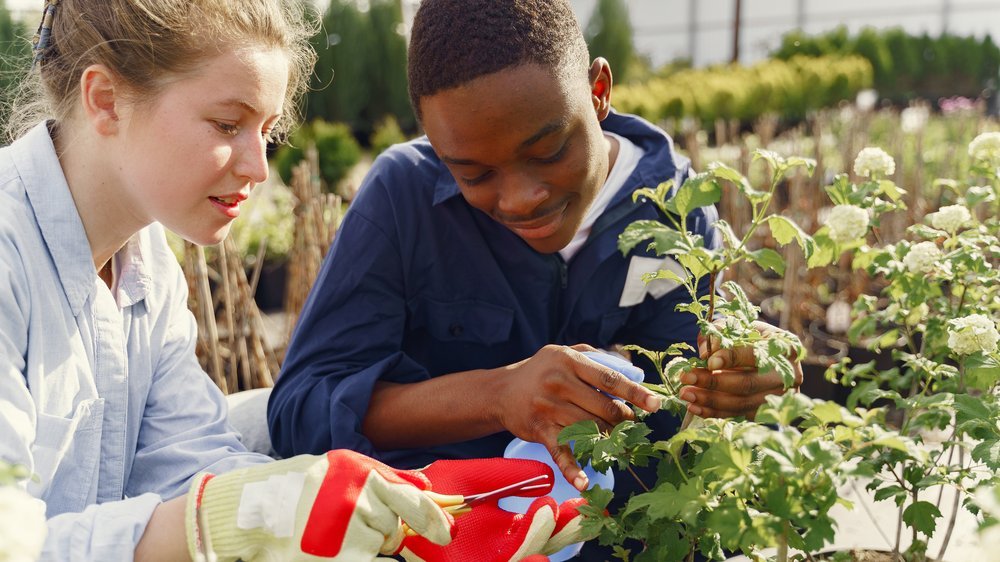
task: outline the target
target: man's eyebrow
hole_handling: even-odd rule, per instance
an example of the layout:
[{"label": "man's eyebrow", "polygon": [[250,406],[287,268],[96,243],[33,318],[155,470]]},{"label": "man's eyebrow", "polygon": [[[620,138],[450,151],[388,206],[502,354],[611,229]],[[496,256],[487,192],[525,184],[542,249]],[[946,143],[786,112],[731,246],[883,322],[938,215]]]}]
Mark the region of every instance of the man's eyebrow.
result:
[{"label": "man's eyebrow", "polygon": [[[530,137],[524,141],[519,145],[519,149],[523,149],[528,147],[550,134],[559,130],[565,127],[565,120],[560,120],[546,124]],[[468,159],[455,158],[444,155],[440,155],[440,159],[448,164],[466,166],[471,166],[480,165],[480,163],[474,160]]]},{"label": "man's eyebrow", "polygon": [[559,120],[546,124],[533,135],[521,143],[519,147],[520,149],[526,148],[537,142],[546,136],[565,127],[566,124],[564,120]]}]

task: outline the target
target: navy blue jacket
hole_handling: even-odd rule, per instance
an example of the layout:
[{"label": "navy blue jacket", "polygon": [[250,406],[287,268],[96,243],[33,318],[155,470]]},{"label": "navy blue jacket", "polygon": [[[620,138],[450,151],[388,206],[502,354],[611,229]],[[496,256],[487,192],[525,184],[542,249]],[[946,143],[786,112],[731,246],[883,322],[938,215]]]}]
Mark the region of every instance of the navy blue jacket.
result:
[{"label": "navy blue jacket", "polygon": [[[459,371],[496,368],[529,358],[545,345],[587,343],[601,349],[620,342],[660,350],[679,340],[694,344],[696,329],[692,314],[674,312],[675,305],[689,297],[682,288],[628,307],[618,306],[632,255],[652,257],[642,244],[626,258],[617,249],[618,236],[629,223],[641,219],[664,220],[656,206],[649,201],[632,202],[633,190],[674,179],[679,183],[689,175],[689,161],[675,154],[668,135],[637,117],[612,113],[602,124],[603,128],[628,138],[645,152],[631,176],[596,222],[587,241],[568,264],[557,254],[539,254],[512,232],[466,202],[448,169],[438,160],[425,137],[392,148],[378,157],[344,220],[300,318],[269,404],[268,419],[274,447],[283,457],[347,447],[401,468],[421,467],[439,458],[500,457],[513,435],[505,432],[466,442],[410,450],[377,450],[360,431],[375,381],[409,383]],[[714,207],[696,210],[687,224],[714,246]],[[671,431],[677,420],[664,414],[662,431]]]}]

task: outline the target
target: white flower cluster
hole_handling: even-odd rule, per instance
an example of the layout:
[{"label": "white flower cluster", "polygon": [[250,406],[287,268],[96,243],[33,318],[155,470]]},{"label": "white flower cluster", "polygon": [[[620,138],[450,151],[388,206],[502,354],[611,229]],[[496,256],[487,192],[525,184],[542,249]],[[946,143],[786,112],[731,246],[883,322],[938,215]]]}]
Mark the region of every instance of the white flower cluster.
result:
[{"label": "white flower cluster", "polygon": [[982,314],[974,314],[948,321],[951,327],[948,332],[949,336],[948,343],[949,348],[954,352],[961,355],[967,355],[979,352],[991,353],[997,350],[997,346],[1000,341],[1000,335],[993,320]]},{"label": "white flower cluster", "polygon": [[979,135],[972,140],[969,145],[969,154],[974,160],[982,162],[994,168],[1000,168],[1000,132],[987,132]]},{"label": "white flower cluster", "polygon": [[963,227],[970,225],[972,218],[971,214],[965,206],[959,205],[951,205],[943,207],[936,212],[927,215],[930,224],[936,228],[953,234]]},{"label": "white flower cluster", "polygon": [[877,147],[866,147],[859,152],[854,163],[854,171],[858,176],[875,178],[878,177],[886,177],[892,175],[895,171],[895,163],[893,158],[883,150]]},{"label": "white flower cluster", "polygon": [[45,503],[31,496],[19,487],[13,486],[0,486],[0,562],[27,562],[37,560],[40,555],[47,529],[45,515]]},{"label": "white flower cluster", "polygon": [[869,214],[863,209],[853,205],[837,205],[830,212],[826,222],[831,238],[838,243],[846,243],[855,241],[865,236],[869,225]]},{"label": "white flower cluster", "polygon": [[942,259],[943,254],[934,242],[926,241],[912,246],[909,251],[903,259],[903,263],[910,272],[919,274],[933,271],[938,261]]}]

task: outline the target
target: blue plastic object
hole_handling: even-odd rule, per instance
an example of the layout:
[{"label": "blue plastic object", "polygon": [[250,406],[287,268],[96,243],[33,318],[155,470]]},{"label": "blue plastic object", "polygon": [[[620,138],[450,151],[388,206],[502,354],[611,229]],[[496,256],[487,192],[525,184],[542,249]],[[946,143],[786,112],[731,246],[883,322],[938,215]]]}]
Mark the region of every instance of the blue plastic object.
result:
[{"label": "blue plastic object", "polygon": [[[579,491],[563,478],[559,468],[543,445],[514,438],[507,447],[504,454],[504,458],[519,458],[539,461],[551,466],[555,475],[555,482],[550,496],[558,503],[579,497]],[[644,378],[644,372],[619,356],[604,352],[583,352],[589,359],[615,370],[624,375],[634,382],[641,382]],[[597,472],[588,463],[583,469],[589,480],[588,489],[598,485],[607,490],[614,489],[614,476],[610,469],[602,474]],[[499,500],[499,507],[511,512],[525,513],[535,498],[508,497]],[[568,546],[549,557],[552,562],[560,562],[576,556],[582,548],[582,543],[576,543]]]}]

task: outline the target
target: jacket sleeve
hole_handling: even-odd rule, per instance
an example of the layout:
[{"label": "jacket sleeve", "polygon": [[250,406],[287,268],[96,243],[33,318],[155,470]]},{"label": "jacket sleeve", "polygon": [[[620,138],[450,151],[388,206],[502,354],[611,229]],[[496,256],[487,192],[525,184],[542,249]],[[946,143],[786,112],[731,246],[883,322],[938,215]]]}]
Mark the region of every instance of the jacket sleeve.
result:
[{"label": "jacket sleeve", "polygon": [[273,447],[283,457],[306,453],[319,454],[330,449],[347,448],[378,458],[378,453],[361,431],[374,385],[379,379],[401,383],[422,381],[429,378],[427,371],[401,351],[405,327],[407,302],[403,260],[392,216],[394,210],[376,174],[370,174],[345,218],[299,318],[286,355],[281,373],[268,404],[268,419]]}]

